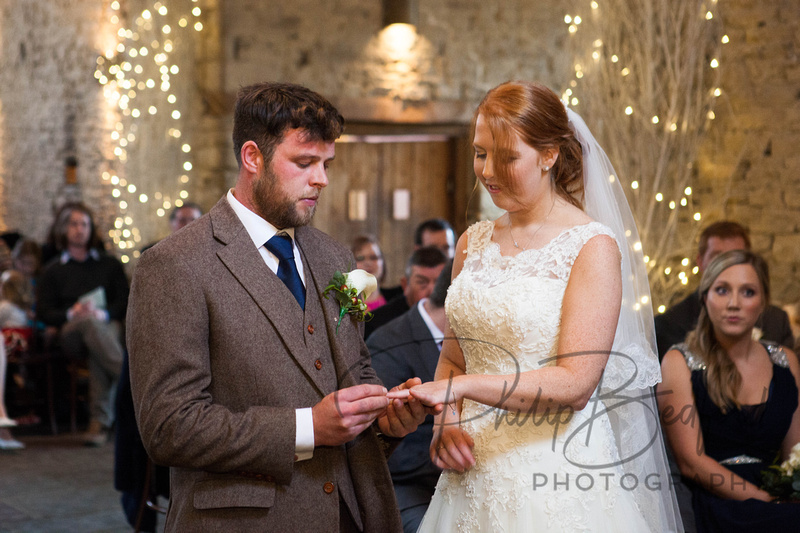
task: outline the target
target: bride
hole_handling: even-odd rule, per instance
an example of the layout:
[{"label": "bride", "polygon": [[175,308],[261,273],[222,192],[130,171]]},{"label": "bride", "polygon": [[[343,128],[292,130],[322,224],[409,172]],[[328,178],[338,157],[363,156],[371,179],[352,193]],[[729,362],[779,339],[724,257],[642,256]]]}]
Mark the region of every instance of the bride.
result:
[{"label": "bride", "polygon": [[476,110],[474,122],[474,172],[497,206],[507,211],[498,220],[477,222],[459,239],[446,306],[449,326],[434,380],[405,391],[428,405],[447,404],[437,419],[430,454],[434,463],[445,470],[419,530],[425,532],[525,531],[658,532],[682,530],[670,485],[652,387],[660,379],[647,282],[636,227],[612,167],[579,115],[565,108],[553,91],[532,82],[507,82],[490,91]]}]

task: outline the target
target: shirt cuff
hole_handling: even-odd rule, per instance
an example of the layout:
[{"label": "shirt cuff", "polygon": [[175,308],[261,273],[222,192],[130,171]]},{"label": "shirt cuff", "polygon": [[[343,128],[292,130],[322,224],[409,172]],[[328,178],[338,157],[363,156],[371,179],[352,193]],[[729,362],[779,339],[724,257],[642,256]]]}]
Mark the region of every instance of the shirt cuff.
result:
[{"label": "shirt cuff", "polygon": [[312,408],[296,409],[296,429],[295,452],[295,461],[301,461],[313,458],[314,442],[314,434]]}]

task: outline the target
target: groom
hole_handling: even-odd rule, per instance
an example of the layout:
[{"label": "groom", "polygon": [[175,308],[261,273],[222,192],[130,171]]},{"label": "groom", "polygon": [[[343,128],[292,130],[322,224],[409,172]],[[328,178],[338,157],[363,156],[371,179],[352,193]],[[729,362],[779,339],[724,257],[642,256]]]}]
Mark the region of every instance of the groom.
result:
[{"label": "groom", "polygon": [[[334,157],[334,141],[343,130],[343,118],[325,98],[303,87],[287,84],[259,84],[240,89],[234,114],[233,142],[239,169],[236,185],[207,214],[143,254],[134,275],[128,318],[131,382],[138,424],[146,448],[156,463],[171,466],[171,494],[166,531],[398,531],[402,530],[384,454],[394,439],[415,430],[426,414],[420,403],[391,402],[371,366],[358,324],[346,314],[337,330],[338,304],[321,296],[335,272],[355,264],[351,253],[325,234],[308,227],[323,188],[328,184],[327,169]],[[399,386],[404,389],[420,382],[417,378]]]}]

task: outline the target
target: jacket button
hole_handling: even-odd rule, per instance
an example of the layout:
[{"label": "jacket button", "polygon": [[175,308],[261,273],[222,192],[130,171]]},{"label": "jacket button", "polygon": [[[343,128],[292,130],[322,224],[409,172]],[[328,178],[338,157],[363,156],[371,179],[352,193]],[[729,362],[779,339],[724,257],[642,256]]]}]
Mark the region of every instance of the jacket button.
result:
[{"label": "jacket button", "polygon": [[309,334],[313,334],[314,333],[314,329],[313,325],[309,324],[307,327],[307,330]]},{"label": "jacket button", "polygon": [[323,485],[323,489],[325,493],[330,494],[334,491],[334,484],[331,482],[327,482]]},{"label": "jacket button", "polygon": [[322,363],[319,359],[315,361],[314,365],[317,370],[320,370],[322,367]]}]

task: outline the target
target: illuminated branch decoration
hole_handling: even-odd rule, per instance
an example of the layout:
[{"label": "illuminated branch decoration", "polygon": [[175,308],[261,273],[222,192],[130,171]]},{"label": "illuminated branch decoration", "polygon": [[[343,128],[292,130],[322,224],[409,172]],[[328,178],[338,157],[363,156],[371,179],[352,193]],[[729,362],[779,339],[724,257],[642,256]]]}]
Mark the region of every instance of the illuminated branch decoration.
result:
[{"label": "illuminated branch decoration", "polygon": [[[187,186],[192,168],[190,143],[181,140],[181,116],[187,105],[187,82],[176,83],[181,69],[173,57],[178,47],[192,46],[191,32],[203,30],[197,0],[176,0],[168,3],[156,1],[112,0],[108,6],[110,24],[118,27],[117,38],[97,59],[95,77],[103,87],[103,94],[117,119],[111,131],[117,170],[103,173],[103,179],[112,185],[112,196],[118,200],[119,212],[109,236],[120,250],[122,262],[127,263],[133,257],[137,257],[141,236],[134,219],[133,204],[149,206],[159,218],[165,216],[173,206],[180,206],[188,196]],[[131,15],[133,3],[148,6],[136,15]],[[147,185],[157,183],[158,189]]]},{"label": "illuminated branch decoration", "polygon": [[722,32],[717,0],[581,0],[565,19],[570,35],[570,46],[574,52],[574,78],[561,96],[591,124],[622,180],[640,232],[656,312],[663,312],[673,297],[685,291],[690,276],[697,273],[690,261],[695,248],[694,237],[700,227],[701,213],[694,208],[692,200],[692,181],[696,176],[694,165],[699,145],[714,117],[714,105],[719,94],[719,61],[722,46],[728,39]]}]

